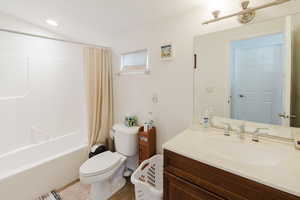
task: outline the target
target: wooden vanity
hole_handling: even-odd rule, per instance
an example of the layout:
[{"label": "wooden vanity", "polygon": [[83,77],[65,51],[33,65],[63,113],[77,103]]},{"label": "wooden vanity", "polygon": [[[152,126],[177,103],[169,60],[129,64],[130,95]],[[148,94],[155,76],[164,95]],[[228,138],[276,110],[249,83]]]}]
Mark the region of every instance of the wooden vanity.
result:
[{"label": "wooden vanity", "polygon": [[284,192],[262,184],[256,182],[208,165],[186,157],[165,149],[164,152],[164,200],[300,200],[300,197]]}]

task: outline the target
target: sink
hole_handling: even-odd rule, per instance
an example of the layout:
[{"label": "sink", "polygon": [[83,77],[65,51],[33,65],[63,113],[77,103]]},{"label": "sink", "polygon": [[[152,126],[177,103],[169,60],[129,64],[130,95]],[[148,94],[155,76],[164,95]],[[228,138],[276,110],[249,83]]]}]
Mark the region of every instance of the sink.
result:
[{"label": "sink", "polygon": [[198,141],[205,151],[205,153],[223,159],[233,162],[242,164],[253,165],[263,167],[270,167],[278,165],[286,159],[286,151],[285,151],[277,146],[269,144],[256,143],[248,140],[241,140],[235,135],[229,136],[225,136],[219,133],[220,134],[203,134],[203,136],[199,138],[201,140]]},{"label": "sink", "polygon": [[[211,128],[194,127],[187,129],[170,140],[163,145],[165,152],[172,152],[185,157],[204,164],[259,183],[300,196],[300,186],[299,182],[300,174],[299,168],[300,152],[294,148],[293,143],[267,138],[260,138],[260,142],[253,142],[251,135],[246,134],[245,140],[242,140],[234,133],[229,136],[224,136],[224,129]],[[179,161],[175,164],[185,164]],[[213,177],[214,178],[213,174],[209,174]]]}]

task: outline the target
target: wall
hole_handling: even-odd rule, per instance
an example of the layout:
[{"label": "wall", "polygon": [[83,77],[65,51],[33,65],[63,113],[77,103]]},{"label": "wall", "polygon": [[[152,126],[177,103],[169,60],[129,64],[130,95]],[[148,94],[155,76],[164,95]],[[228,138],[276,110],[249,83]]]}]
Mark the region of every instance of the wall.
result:
[{"label": "wall", "polygon": [[[120,54],[125,52],[148,48],[150,52],[150,61],[151,75],[114,76],[115,110],[115,122],[123,121],[125,114],[135,113],[139,118],[141,123],[146,119],[148,111],[153,111],[158,132],[158,138],[157,149],[161,153],[161,147],[164,142],[173,137],[189,126],[192,122],[193,108],[193,40],[194,36],[226,29],[239,26],[235,19],[224,20],[224,21],[206,26],[202,26],[201,22],[210,17],[209,12],[197,8],[188,13],[155,23],[142,26],[130,31],[121,33],[115,36],[113,47],[114,53],[114,70],[118,71],[120,64]],[[300,7],[299,1],[295,1],[288,5],[264,10],[258,13],[257,20],[262,20],[278,16],[283,16],[289,13],[296,12]],[[171,61],[160,61],[160,45],[171,42],[175,50],[175,58]],[[158,97],[158,104],[152,102],[153,95]]]}]

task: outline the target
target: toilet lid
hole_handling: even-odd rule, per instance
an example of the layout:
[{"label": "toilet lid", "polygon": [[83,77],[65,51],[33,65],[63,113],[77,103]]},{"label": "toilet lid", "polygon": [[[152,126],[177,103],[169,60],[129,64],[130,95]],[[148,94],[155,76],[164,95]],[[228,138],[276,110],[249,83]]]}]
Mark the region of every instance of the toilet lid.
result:
[{"label": "toilet lid", "polygon": [[100,154],[93,157],[88,160],[80,167],[80,171],[81,175],[86,176],[90,176],[102,174],[107,172],[114,168],[117,164],[118,165],[121,159],[121,158],[118,154],[110,152],[111,151],[107,151],[105,152]]}]

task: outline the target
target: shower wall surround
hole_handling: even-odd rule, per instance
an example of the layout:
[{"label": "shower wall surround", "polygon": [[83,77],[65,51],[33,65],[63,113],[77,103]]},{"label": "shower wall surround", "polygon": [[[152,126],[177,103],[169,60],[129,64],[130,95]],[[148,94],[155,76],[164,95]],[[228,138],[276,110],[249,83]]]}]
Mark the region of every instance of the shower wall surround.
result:
[{"label": "shower wall surround", "polygon": [[85,100],[83,68],[83,51],[81,46],[49,40],[37,38],[5,32],[0,32],[0,128],[0,156],[7,153],[29,145],[38,143],[61,136],[72,133],[85,134]]}]

